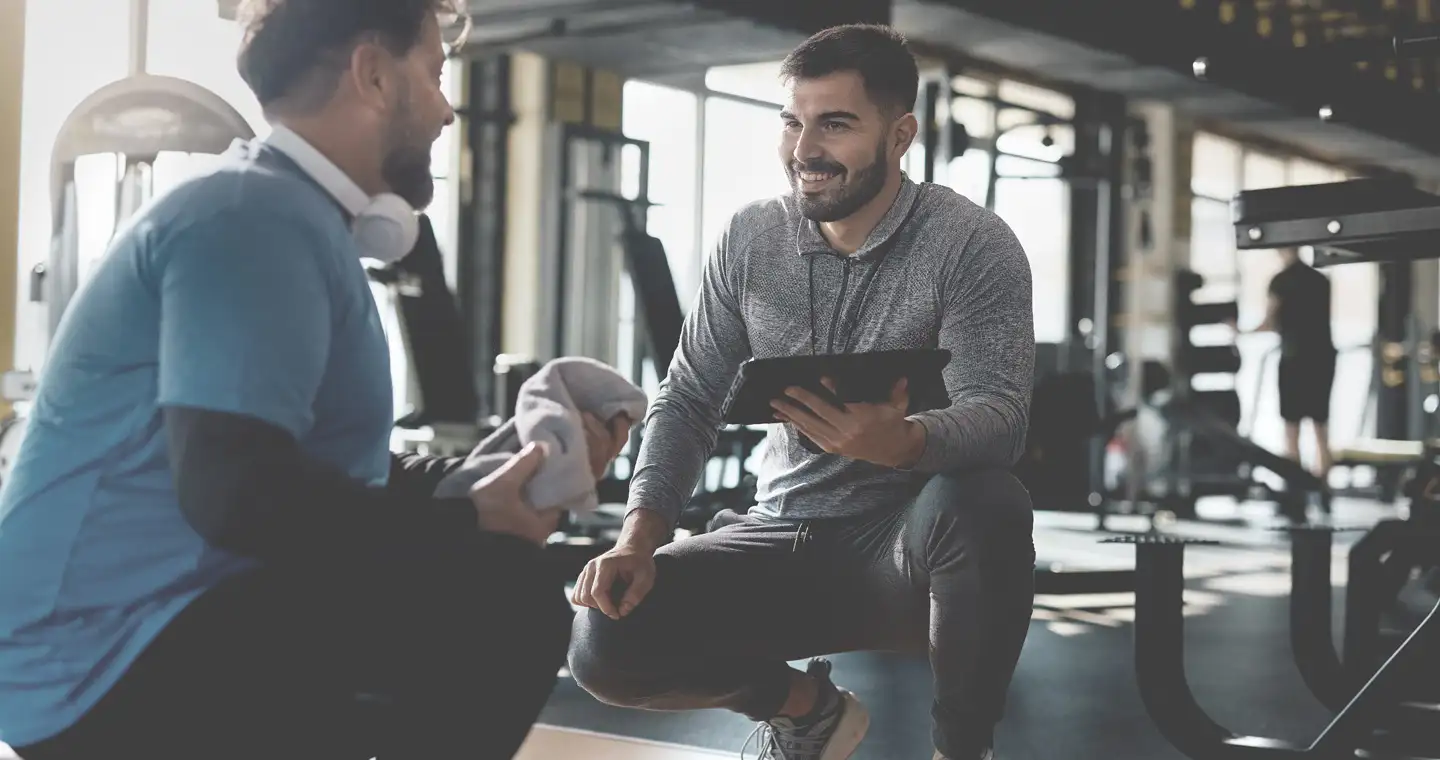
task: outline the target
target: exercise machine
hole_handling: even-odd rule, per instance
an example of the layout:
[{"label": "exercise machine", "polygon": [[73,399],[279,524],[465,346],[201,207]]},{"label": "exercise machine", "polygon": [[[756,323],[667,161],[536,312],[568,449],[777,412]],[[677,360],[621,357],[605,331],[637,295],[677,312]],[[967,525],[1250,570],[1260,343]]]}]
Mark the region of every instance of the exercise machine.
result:
[{"label": "exercise machine", "polygon": [[[1406,489],[1410,507],[1407,518],[1381,520],[1349,549],[1345,598],[1343,651],[1338,656],[1330,638],[1331,563],[1332,535],[1348,529],[1324,524],[1292,527],[1292,583],[1291,616],[1292,642],[1299,670],[1320,702],[1338,710],[1375,670],[1440,599],[1436,594],[1437,573],[1440,569],[1440,441],[1425,444],[1422,464]],[[1440,701],[1440,688],[1433,688],[1429,695]]]},{"label": "exercise machine", "polygon": [[[1308,507],[1315,502],[1327,515],[1330,510],[1330,494],[1328,486],[1317,476],[1304,469],[1299,463],[1269,451],[1241,435],[1229,419],[1223,418],[1191,399],[1167,401],[1160,409],[1171,426],[1185,431],[1195,439],[1206,442],[1214,451],[1221,452],[1234,464],[1237,479],[1244,488],[1232,493],[1253,499],[1274,502],[1279,515],[1293,522],[1303,522],[1307,517]],[[1282,483],[1277,487],[1262,483],[1252,477],[1252,468],[1263,468],[1278,477]]]},{"label": "exercise machine", "polygon": [[410,394],[413,408],[395,422],[396,437],[401,448],[420,449],[439,455],[464,455],[500,424],[500,419],[482,419],[474,375],[475,358],[467,336],[459,306],[445,278],[443,257],[430,218],[420,215],[420,234],[416,246],[407,256],[387,265],[366,268],[372,281],[385,285],[389,292],[399,330],[391,339],[400,341],[416,386]]},{"label": "exercise machine", "polygon": [[1336,714],[1327,729],[1308,746],[1295,746],[1269,738],[1237,736],[1215,723],[1195,702],[1185,677],[1183,655],[1184,550],[1187,545],[1219,543],[1166,536],[1123,537],[1109,542],[1136,544],[1135,665],[1142,698],[1153,720],[1171,743],[1191,757],[1208,759],[1278,757],[1418,759],[1440,757],[1440,693],[1432,679],[1440,659],[1440,607],[1433,596],[1407,608],[1410,620],[1394,616],[1406,583],[1432,581],[1440,562],[1440,443],[1426,446],[1426,464],[1411,484],[1411,518],[1381,521],[1349,550],[1342,653],[1337,654],[1331,631],[1333,535],[1347,529],[1326,524],[1287,527],[1292,539],[1290,641],[1297,668],[1314,697]]},{"label": "exercise machine", "polygon": [[[1249,496],[1254,487],[1243,451],[1229,444],[1228,436],[1220,437],[1208,433],[1237,432],[1241,417],[1241,405],[1236,385],[1242,361],[1231,331],[1222,326],[1239,318],[1237,301],[1196,301],[1195,294],[1205,286],[1204,276],[1192,270],[1182,268],[1173,275],[1174,309],[1174,357],[1169,389],[1171,406],[1187,413],[1194,410],[1203,420],[1203,430],[1187,423],[1189,414],[1167,415],[1166,442],[1169,463],[1165,471],[1167,506],[1179,516],[1194,517],[1196,500],[1208,496],[1227,496],[1239,499]],[[1219,327],[1225,341],[1196,343],[1193,331]],[[1197,387],[1196,379],[1203,377],[1229,387],[1205,389]]]},{"label": "exercise machine", "polygon": [[[1303,677],[1319,700],[1336,712],[1331,723],[1306,747],[1271,738],[1238,736],[1217,723],[1198,706],[1185,679],[1183,648],[1184,553],[1187,545],[1214,543],[1167,536],[1125,537],[1109,541],[1136,545],[1135,669],[1142,699],[1153,721],[1170,742],[1189,757],[1222,760],[1230,758],[1432,758],[1440,756],[1440,713],[1432,682],[1440,646],[1440,602],[1412,609],[1419,621],[1409,630],[1397,630],[1388,643],[1381,628],[1385,606],[1392,605],[1416,567],[1436,567],[1435,496],[1440,493],[1437,445],[1427,444],[1411,492],[1412,520],[1381,522],[1352,549],[1343,657],[1337,656],[1330,634],[1330,548],[1334,527],[1307,527],[1294,531],[1291,601],[1292,647]],[[1397,181],[1367,179],[1307,186],[1240,192],[1233,205],[1237,244],[1240,250],[1315,245],[1315,267],[1362,261],[1400,261],[1440,257],[1440,198]]]}]

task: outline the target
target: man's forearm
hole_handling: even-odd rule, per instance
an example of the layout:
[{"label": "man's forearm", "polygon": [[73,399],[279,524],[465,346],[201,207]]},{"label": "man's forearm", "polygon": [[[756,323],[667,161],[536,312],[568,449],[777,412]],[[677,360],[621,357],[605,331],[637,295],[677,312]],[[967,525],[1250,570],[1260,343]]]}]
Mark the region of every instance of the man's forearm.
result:
[{"label": "man's forearm", "polygon": [[407,543],[438,547],[462,543],[480,531],[477,513],[467,499],[405,498],[386,488],[372,488],[305,454],[286,431],[251,418],[197,409],[166,408],[165,417],[177,495],[185,517],[203,538],[222,549],[268,562],[307,563],[377,556],[388,546]]},{"label": "man's forearm", "polygon": [[391,455],[390,477],[386,488],[404,498],[423,499],[433,496],[438,485],[447,475],[463,466],[466,457],[443,457],[411,453]]},{"label": "man's forearm", "polygon": [[700,403],[686,399],[679,390],[672,386],[661,391],[652,406],[644,428],[644,435],[635,473],[631,480],[628,513],[642,509],[659,514],[672,529],[696,485],[717,439],[719,422],[713,413],[707,414]]},{"label": "man's forearm", "polygon": [[932,474],[973,467],[1011,467],[1018,461],[1023,452],[1025,440],[1026,416],[1023,411],[998,399],[993,401],[966,401],[942,410],[921,413],[910,417],[924,429],[924,447],[913,466],[905,469]]}]

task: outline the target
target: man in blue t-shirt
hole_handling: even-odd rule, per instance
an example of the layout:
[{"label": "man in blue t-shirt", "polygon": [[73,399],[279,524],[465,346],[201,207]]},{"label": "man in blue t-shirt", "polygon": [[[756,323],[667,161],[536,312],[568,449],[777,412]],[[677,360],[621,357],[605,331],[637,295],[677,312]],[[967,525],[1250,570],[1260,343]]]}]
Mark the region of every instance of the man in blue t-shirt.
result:
[{"label": "man in blue t-shirt", "polygon": [[[461,500],[434,499],[435,484],[460,461],[391,455],[388,446],[393,415],[388,347],[360,258],[396,259],[414,246],[415,211],[431,201],[430,145],[455,117],[438,84],[445,55],[439,16],[450,4],[439,0],[264,0],[248,20],[238,66],[275,126],[271,137],[235,147],[216,169],[157,199],[129,222],[71,304],[55,336],[24,443],[0,499],[0,737],[28,760],[131,754],[148,758],[511,757],[552,690],[565,656],[572,616],[560,583],[540,561],[540,547],[559,516],[526,507],[519,492],[544,453],[528,449]],[[586,423],[597,475],[618,451],[625,434]]]}]

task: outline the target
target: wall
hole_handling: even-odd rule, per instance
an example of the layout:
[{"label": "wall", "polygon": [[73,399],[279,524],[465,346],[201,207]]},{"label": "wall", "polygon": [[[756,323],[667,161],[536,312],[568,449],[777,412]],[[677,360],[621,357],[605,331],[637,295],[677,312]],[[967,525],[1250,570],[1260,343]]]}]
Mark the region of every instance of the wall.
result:
[{"label": "wall", "polygon": [[[26,12],[26,3],[22,0],[10,0],[0,3],[0,250],[15,251],[19,246],[23,84],[24,80]],[[0,262],[0,373],[12,369],[14,364],[16,329],[17,257],[9,257]],[[8,405],[0,400],[0,413],[8,412]]]}]

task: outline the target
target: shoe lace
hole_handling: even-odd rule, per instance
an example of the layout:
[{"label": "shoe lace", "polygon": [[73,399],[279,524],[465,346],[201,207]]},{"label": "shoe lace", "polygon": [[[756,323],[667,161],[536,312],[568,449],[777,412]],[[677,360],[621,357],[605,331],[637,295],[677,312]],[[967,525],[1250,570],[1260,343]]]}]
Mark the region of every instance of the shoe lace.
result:
[{"label": "shoe lace", "polygon": [[741,749],[740,760],[746,760],[748,751],[753,742],[757,745],[756,760],[800,760],[819,757],[824,750],[829,737],[829,733],[822,733],[816,736],[810,736],[793,733],[782,728],[778,729],[771,723],[760,723],[754,729]]},{"label": "shoe lace", "polygon": [[769,723],[758,723],[740,750],[740,760],[747,760],[749,748],[753,742],[757,745],[756,760],[783,760],[775,736],[774,728]]}]

